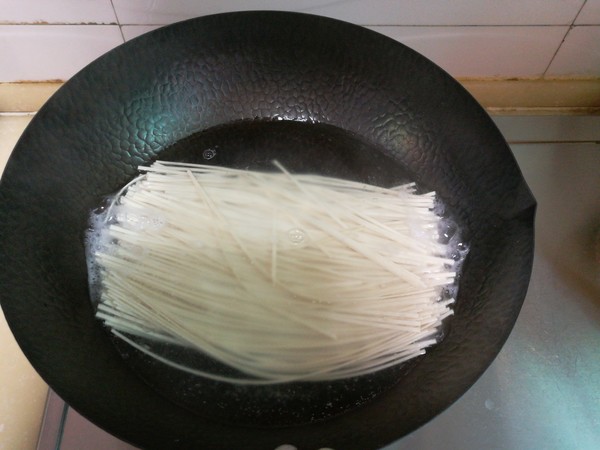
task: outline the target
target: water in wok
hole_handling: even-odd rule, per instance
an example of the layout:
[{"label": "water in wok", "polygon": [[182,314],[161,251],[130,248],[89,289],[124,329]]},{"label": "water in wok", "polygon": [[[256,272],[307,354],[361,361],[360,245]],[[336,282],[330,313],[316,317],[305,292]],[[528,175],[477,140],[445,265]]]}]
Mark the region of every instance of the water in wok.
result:
[{"label": "water in wok", "polygon": [[[131,443],[148,448],[273,448],[288,442],[303,448],[377,448],[394,441],[436,416],[461,396],[492,362],[512,329],[525,295],[531,270],[535,203],[503,138],[485,112],[460,85],[438,67],[405,46],[364,28],[317,16],[275,12],[245,12],[202,17],[159,29],[110,51],[73,77],[44,105],[24,133],[9,160],[0,185],[0,278],[2,307],[16,339],[36,370],[60,396],[91,421]],[[440,344],[410,363],[366,376],[333,382],[244,387],[198,379],[166,367],[113,341],[97,319],[90,299],[84,242],[91,210],[137,175],[138,166],[158,159],[208,163],[238,168],[262,169],[275,158],[295,173],[313,172],[381,185],[393,185],[409,180],[436,191],[460,224],[471,249],[463,269],[455,312]]]}]

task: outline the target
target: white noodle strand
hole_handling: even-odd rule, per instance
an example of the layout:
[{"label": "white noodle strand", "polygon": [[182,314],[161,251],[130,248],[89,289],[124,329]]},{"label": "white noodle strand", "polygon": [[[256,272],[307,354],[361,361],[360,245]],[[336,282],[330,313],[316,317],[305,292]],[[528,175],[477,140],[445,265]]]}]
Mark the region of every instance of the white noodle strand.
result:
[{"label": "white noodle strand", "polygon": [[[451,314],[452,298],[440,301],[442,287],[455,283],[456,269],[448,247],[439,243],[437,233],[440,218],[434,213],[435,193],[416,195],[414,183],[387,189],[356,182],[313,175],[293,175],[277,162],[273,163],[280,172],[266,173],[173,162],[158,162],[149,167],[139,168],[145,173],[123,188],[109,207],[108,222],[101,231],[102,243],[93,253],[101,274],[101,291],[97,315],[121,339],[150,356],[173,367],[206,378],[240,384],[264,384],[303,380],[317,381],[359,376],[383,369],[423,354],[436,340],[442,321]],[[136,341],[136,337],[197,350],[247,375],[243,378],[210,373],[173,361]]]}]

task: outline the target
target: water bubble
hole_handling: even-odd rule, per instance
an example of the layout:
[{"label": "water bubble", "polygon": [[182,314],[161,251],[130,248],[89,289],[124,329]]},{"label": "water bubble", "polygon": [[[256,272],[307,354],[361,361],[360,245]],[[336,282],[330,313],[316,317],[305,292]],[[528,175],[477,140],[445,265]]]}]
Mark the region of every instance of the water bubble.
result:
[{"label": "water bubble", "polygon": [[439,232],[440,242],[443,244],[448,244],[453,236],[456,234],[458,228],[456,223],[452,221],[445,219],[446,220],[441,220],[439,228]]},{"label": "water bubble", "polygon": [[151,217],[150,217],[147,224],[149,229],[156,230],[158,230],[165,226],[167,222],[164,216],[153,216]]},{"label": "water bubble", "polygon": [[166,220],[163,216],[149,215],[143,213],[139,214],[129,212],[119,213],[115,217],[117,223],[125,224],[130,229],[138,231],[153,230],[158,230],[166,225]]},{"label": "water bubble", "polygon": [[288,231],[288,237],[291,242],[295,244],[301,244],[305,241],[306,237],[304,231],[298,228],[294,228]]},{"label": "water bubble", "polygon": [[454,295],[453,288],[452,290],[449,286],[445,286],[442,290],[441,295],[441,299],[444,300],[448,300],[454,297]]},{"label": "water bubble", "polygon": [[204,159],[207,160],[213,159],[216,155],[217,153],[215,149],[210,148],[203,151],[203,155],[202,153]]},{"label": "water bubble", "polygon": [[107,198],[103,199],[100,205],[93,209],[92,212],[95,215],[105,215],[112,202],[112,199],[107,197]]}]

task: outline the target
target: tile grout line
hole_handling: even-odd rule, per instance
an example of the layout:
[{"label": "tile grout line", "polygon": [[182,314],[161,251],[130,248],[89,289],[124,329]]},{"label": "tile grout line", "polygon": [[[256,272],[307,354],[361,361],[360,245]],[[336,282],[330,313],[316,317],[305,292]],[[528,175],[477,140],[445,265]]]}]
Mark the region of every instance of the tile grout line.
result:
[{"label": "tile grout line", "polygon": [[4,23],[0,22],[0,27],[3,26],[111,26],[118,25],[118,22],[49,22],[41,22],[18,22]]},{"label": "tile grout line", "polygon": [[584,0],[582,4],[579,9],[575,15],[566,32],[553,55],[552,56],[542,75],[542,78],[545,78],[548,71],[565,41],[567,37],[570,32],[574,27],[577,19],[587,2],[587,0]]},{"label": "tile grout line", "polygon": [[507,145],[531,145],[554,144],[592,144],[596,145],[600,144],[600,141],[591,139],[574,140],[510,140],[506,139]]},{"label": "tile grout line", "polygon": [[[530,24],[491,23],[489,24],[363,24],[357,23],[357,25],[368,27],[396,27],[417,28],[421,27],[425,28],[449,28],[453,27],[460,28],[490,28],[494,27],[499,28],[511,28],[509,27],[518,28],[533,27],[537,28],[560,27],[568,26],[570,24],[562,23]],[[594,24],[590,24],[590,26],[598,26]]]},{"label": "tile grout line", "polygon": [[120,34],[124,43],[126,42],[122,27],[117,13],[115,8],[113,0],[110,0],[110,3],[116,20],[118,25]]},{"label": "tile grout line", "polygon": [[[500,23],[482,24],[426,24],[380,23],[375,24],[354,22],[356,25],[364,27],[394,27],[403,28],[512,28],[541,28],[573,26],[573,24],[556,23],[540,24],[504,24]],[[127,26],[163,26],[173,24],[179,21],[162,23],[121,23],[117,17],[117,22],[44,22],[40,21],[36,22],[0,22],[0,26],[81,26],[85,25],[94,26],[106,26],[110,25]],[[600,23],[591,23],[576,25],[578,27],[595,27],[600,26]],[[188,20],[183,18],[180,20]]]},{"label": "tile grout line", "polygon": [[[368,28],[375,27],[406,28],[511,28],[538,28],[561,27],[569,26],[571,25],[562,23],[550,24],[465,24],[420,24],[416,25],[412,24],[365,24],[356,22],[355,25]],[[118,25],[123,26],[164,26],[171,25],[178,22],[179,20],[172,22],[164,22],[160,23],[156,22],[146,23],[123,23],[119,22]],[[576,25],[583,27],[595,27],[600,26],[600,23],[596,24],[586,24]],[[180,19],[184,21],[188,19]]]}]

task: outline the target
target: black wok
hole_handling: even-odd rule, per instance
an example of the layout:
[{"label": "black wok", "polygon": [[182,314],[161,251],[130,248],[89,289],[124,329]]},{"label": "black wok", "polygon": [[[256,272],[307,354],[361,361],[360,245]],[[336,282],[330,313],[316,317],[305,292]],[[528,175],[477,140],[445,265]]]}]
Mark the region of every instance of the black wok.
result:
[{"label": "black wok", "polygon": [[[0,186],[0,266],[1,304],[14,335],[35,369],[62,398],[93,422],[125,440],[146,448],[272,449],[287,442],[305,450],[322,447],[365,450],[389,444],[428,421],[458,399],[493,361],[512,329],[526,292],[532,263],[535,203],[505,141],[486,113],[460,85],[439,68],[409,48],[367,29],[323,17],[281,12],[241,12],[204,17],[165,27],[122,45],[95,61],[67,82],[39,111],[18,143],[6,167]],[[137,174],[137,166],[160,158],[262,169],[275,157],[294,172],[316,172],[390,186],[411,178],[424,188],[436,190],[458,222],[471,248],[465,264],[455,311],[442,343],[414,362],[361,378],[331,383],[302,383],[245,389],[185,377],[114,343],[96,319],[89,299],[84,242],[90,211]]]}]

